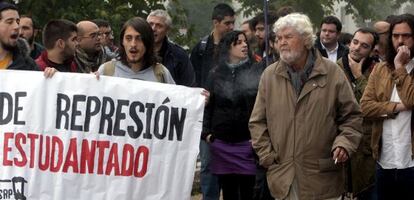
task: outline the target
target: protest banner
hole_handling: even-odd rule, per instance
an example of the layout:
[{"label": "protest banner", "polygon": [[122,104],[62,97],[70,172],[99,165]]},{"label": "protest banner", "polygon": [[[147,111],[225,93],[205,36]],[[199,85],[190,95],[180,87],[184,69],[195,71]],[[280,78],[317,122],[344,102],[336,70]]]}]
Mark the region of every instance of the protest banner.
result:
[{"label": "protest banner", "polygon": [[202,124],[204,101],[200,88],[194,88],[121,78],[101,77],[99,81],[91,74],[56,73],[51,79],[44,78],[42,72],[27,72],[2,70],[0,77],[0,199],[61,200],[120,199],[137,199],[148,200],[169,199],[173,200],[190,199]]}]

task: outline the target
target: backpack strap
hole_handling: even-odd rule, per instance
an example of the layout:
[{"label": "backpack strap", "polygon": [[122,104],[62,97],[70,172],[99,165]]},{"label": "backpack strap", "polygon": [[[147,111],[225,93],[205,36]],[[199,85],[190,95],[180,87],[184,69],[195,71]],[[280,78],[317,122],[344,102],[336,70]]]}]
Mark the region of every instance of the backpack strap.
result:
[{"label": "backpack strap", "polygon": [[112,61],[105,62],[103,68],[104,66],[104,71],[103,75],[108,76],[113,76],[115,71],[115,61],[111,60]]},{"label": "backpack strap", "polygon": [[166,83],[165,75],[164,66],[162,64],[158,63],[157,62],[153,68],[154,74],[158,82],[162,83]]}]

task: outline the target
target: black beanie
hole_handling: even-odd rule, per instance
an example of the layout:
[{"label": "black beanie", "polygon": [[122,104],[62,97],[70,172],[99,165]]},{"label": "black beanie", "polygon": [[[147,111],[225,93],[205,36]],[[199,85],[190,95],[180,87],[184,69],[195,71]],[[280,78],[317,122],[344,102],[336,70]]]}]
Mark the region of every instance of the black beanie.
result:
[{"label": "black beanie", "polygon": [[13,4],[5,2],[0,2],[0,12],[4,11],[5,10],[11,9],[13,10],[17,10],[17,7]]}]

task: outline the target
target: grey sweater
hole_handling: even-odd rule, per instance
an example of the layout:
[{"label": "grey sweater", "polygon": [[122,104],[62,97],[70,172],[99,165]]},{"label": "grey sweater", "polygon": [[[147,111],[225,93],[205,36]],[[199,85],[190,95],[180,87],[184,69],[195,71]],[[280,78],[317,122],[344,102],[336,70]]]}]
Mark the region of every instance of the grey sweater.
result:
[{"label": "grey sweater", "polygon": [[[134,72],[132,69],[127,66],[126,66],[121,62],[117,60],[116,62],[115,60],[115,70],[113,76],[116,77],[127,78],[140,80],[147,81],[158,82],[153,70],[153,67],[149,67],[145,69],[138,72]],[[175,84],[175,82],[172,77],[170,73],[166,67],[162,67],[164,68],[164,76],[166,83],[171,84]],[[104,74],[104,64],[103,64],[99,67],[98,72],[100,74]]]}]

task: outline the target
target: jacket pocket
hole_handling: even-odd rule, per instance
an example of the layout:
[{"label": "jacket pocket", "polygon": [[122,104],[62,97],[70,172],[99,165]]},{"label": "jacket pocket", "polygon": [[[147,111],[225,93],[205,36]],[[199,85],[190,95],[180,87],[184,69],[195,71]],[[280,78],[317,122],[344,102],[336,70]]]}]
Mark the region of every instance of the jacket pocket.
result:
[{"label": "jacket pocket", "polygon": [[324,159],[318,159],[319,171],[322,172],[327,172],[336,171],[340,170],[340,166],[337,164],[335,164],[333,159],[331,158],[328,158]]}]

